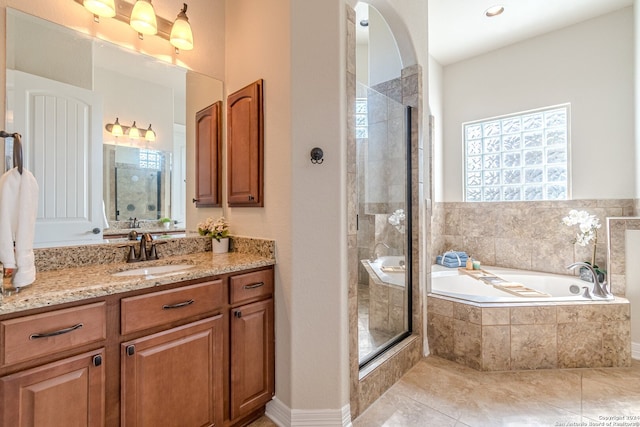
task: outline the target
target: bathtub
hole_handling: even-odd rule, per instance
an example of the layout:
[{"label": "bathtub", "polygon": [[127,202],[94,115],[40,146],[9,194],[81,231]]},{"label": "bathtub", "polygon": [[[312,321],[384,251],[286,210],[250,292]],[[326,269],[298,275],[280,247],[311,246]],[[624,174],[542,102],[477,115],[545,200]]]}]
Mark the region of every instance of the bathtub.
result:
[{"label": "bathtub", "polygon": [[536,369],[626,367],[631,365],[630,303],[625,298],[617,297],[611,300],[588,299],[582,296],[582,287],[592,287],[591,283],[582,281],[578,277],[484,266],[482,269],[509,282],[515,282],[549,295],[534,297],[513,295],[455,269],[434,265],[431,274],[431,289],[427,296],[427,335],[430,353],[478,370],[495,371]]},{"label": "bathtub", "polygon": [[477,303],[510,303],[588,301],[590,300],[582,296],[583,287],[593,288],[591,283],[580,280],[577,276],[561,275],[496,267],[485,267],[481,269],[509,282],[518,283],[547,295],[531,296],[522,296],[509,293],[459,271],[455,268],[449,268],[434,264],[431,275],[431,293],[439,295]]}]

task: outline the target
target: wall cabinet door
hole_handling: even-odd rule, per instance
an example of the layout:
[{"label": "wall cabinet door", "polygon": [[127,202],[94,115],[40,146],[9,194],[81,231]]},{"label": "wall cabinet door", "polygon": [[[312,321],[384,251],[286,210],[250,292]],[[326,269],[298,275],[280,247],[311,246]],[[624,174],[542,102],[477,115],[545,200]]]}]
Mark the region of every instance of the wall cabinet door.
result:
[{"label": "wall cabinet door", "polygon": [[263,151],[263,80],[258,80],[250,85],[230,95],[227,101],[227,143],[228,205],[236,207],[245,206],[264,206],[263,193]]},{"label": "wall cabinet door", "polygon": [[222,100],[215,103],[196,113],[196,184],[195,182],[196,194],[194,200],[196,207],[214,207],[221,206],[222,198],[222,168],[221,157],[222,147],[221,120]]},{"label": "wall cabinet door", "polygon": [[241,306],[231,310],[231,352],[230,356],[231,382],[230,398],[231,406],[231,419],[236,419],[247,414],[264,405],[272,399],[274,392],[274,345],[273,312],[273,298]]},{"label": "wall cabinet door", "polygon": [[121,388],[121,404],[122,426],[151,427],[218,426],[222,424],[223,413],[222,378],[222,350],[223,346],[222,315],[195,322],[121,344],[122,377]]},{"label": "wall cabinet door", "polygon": [[0,426],[5,427],[56,427],[79,426],[100,427],[105,425],[105,379],[104,348],[95,351],[72,357],[0,378]]}]

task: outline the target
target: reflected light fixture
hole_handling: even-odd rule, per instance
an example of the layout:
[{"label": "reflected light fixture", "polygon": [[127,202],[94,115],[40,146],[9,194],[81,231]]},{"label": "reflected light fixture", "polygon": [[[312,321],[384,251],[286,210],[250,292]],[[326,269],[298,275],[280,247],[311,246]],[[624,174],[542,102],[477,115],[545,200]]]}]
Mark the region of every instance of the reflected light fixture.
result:
[{"label": "reflected light fixture", "polygon": [[152,142],[156,140],[156,135],[152,128],[151,123],[145,133],[145,140]]},{"label": "reflected light fixture", "polygon": [[170,37],[170,42],[176,49],[189,50],[193,50],[193,34],[186,14],[187,8],[187,4],[183,2],[183,6],[172,26]]},{"label": "reflected light fixture", "polygon": [[119,118],[116,118],[115,123],[111,125],[111,129],[109,129],[109,125],[106,126],[107,130],[111,132],[112,135],[116,137],[120,137],[124,135],[124,132],[122,127],[119,122]]},{"label": "reflected light fixture", "polygon": [[130,18],[130,26],[139,33],[139,37],[142,39],[144,35],[155,35],[158,29],[157,24],[156,15],[150,0],[137,0],[132,10]]},{"label": "reflected light fixture", "polygon": [[132,125],[129,129],[128,131],[128,135],[130,139],[138,139],[140,138],[140,134],[139,130],[136,126],[136,122],[134,121]]},{"label": "reflected light fixture", "polygon": [[94,14],[94,21],[99,22],[99,17],[113,17],[116,15],[116,11],[115,7],[114,0],[83,0],[84,7]]},{"label": "reflected light fixture", "polygon": [[500,15],[505,11],[504,7],[500,5],[494,5],[485,10],[485,16],[490,18],[493,17]]}]

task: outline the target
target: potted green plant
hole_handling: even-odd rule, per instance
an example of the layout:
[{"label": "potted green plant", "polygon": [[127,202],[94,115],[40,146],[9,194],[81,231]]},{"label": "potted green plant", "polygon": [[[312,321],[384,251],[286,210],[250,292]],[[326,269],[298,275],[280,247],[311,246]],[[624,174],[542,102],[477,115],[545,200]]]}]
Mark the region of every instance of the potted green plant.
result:
[{"label": "potted green plant", "polygon": [[163,226],[165,229],[169,229],[172,221],[171,220],[170,218],[164,217],[159,220],[159,221]]}]

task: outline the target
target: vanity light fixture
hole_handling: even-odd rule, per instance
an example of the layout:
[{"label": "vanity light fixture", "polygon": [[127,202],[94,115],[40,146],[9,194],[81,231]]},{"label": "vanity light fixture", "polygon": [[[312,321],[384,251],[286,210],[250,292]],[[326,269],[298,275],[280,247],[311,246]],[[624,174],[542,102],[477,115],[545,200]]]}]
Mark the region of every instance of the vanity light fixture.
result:
[{"label": "vanity light fixture", "polygon": [[176,49],[191,50],[193,49],[193,34],[186,14],[187,8],[187,4],[183,2],[183,6],[172,26],[170,37],[170,42]]},{"label": "vanity light fixture", "polygon": [[[156,15],[151,0],[136,0],[133,5],[123,0],[72,0],[82,5],[94,15],[94,20],[99,23],[99,17],[112,17],[131,26],[138,34],[139,38],[143,39],[144,35],[157,35],[169,41],[177,54],[181,50],[193,50],[193,33],[186,14],[187,4],[183,2],[183,7],[173,22]],[[114,14],[100,14],[103,8]],[[94,4],[105,5],[107,6],[98,6]]]},{"label": "vanity light fixture", "polygon": [[485,16],[490,18],[493,17],[500,15],[505,11],[504,7],[500,5],[494,5],[485,10]]},{"label": "vanity light fixture", "polygon": [[155,11],[151,3],[151,0],[137,0],[131,12],[130,21],[130,26],[138,32],[140,38],[142,39],[144,35],[155,35],[158,31],[157,21]]},{"label": "vanity light fixture", "polygon": [[94,21],[99,22],[99,17],[106,17],[108,18],[116,16],[116,11],[115,7],[114,0],[83,0],[84,7],[94,14]]},{"label": "vanity light fixture", "polygon": [[156,134],[151,125],[145,130],[141,131],[136,125],[135,120],[131,126],[124,126],[119,123],[119,118],[116,118],[115,123],[107,123],[104,128],[115,137],[120,137],[127,136],[133,140],[140,139],[143,132],[144,134],[144,139],[147,141],[152,142],[156,141]]}]

